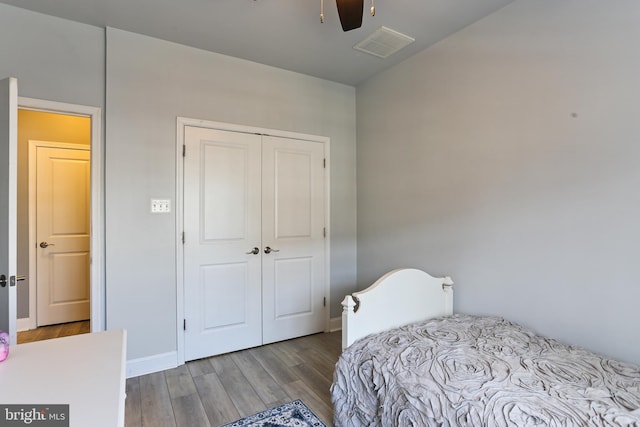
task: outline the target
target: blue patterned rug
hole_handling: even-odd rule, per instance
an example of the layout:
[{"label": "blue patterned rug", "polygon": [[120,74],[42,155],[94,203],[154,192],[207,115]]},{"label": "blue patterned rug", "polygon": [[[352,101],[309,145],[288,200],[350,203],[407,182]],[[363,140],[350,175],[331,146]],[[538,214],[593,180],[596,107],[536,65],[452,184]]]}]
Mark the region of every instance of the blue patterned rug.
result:
[{"label": "blue patterned rug", "polygon": [[327,427],[301,400],[296,400],[261,412],[221,426],[219,427]]}]

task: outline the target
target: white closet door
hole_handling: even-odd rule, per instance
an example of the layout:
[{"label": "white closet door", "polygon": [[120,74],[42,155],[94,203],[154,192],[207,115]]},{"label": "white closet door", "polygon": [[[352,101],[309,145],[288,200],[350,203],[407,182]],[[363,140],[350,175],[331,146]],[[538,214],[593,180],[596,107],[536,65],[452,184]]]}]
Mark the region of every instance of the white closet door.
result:
[{"label": "white closet door", "polygon": [[184,173],[184,213],[185,234],[184,255],[185,313],[186,322],[185,341],[185,359],[190,360],[260,345],[262,341],[261,264],[260,238],[261,229],[261,137],[257,135],[192,127],[185,127],[186,151]]},{"label": "white closet door", "polygon": [[320,143],[264,136],[263,141],[263,165],[262,182],[263,204],[262,230],[263,268],[263,343],[268,343],[323,331],[324,327],[325,242],[324,233],[324,146]]}]

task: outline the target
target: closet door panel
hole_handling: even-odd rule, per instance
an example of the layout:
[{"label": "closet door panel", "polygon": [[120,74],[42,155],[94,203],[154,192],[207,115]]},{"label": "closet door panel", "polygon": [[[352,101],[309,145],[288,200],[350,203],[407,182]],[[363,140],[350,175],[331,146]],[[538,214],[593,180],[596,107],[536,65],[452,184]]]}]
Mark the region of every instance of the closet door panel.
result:
[{"label": "closet door panel", "polygon": [[186,127],[185,138],[186,145],[184,190],[185,234],[184,257],[185,317],[185,359],[190,360],[260,345],[262,337],[261,257],[259,253],[252,253],[252,248],[260,246],[261,212],[261,136],[194,127]]},{"label": "closet door panel", "polygon": [[279,259],[274,261],[274,267],[273,271],[274,275],[274,319],[281,320],[292,317],[311,314],[313,310],[313,258],[309,257],[300,257],[302,258]]},{"label": "closet door panel", "polygon": [[272,175],[265,180],[270,186],[272,191],[270,207],[274,210],[273,215],[266,214],[265,219],[269,218],[275,221],[274,239],[312,239],[313,225],[313,187],[312,162],[315,160],[309,152],[298,150],[290,150],[280,149],[273,152],[273,157],[268,159],[270,164],[265,167],[265,173]]},{"label": "closet door panel", "polygon": [[313,142],[265,136],[263,140],[262,185],[263,204],[262,225],[263,265],[263,342],[268,343],[323,331],[324,327],[325,240],[324,235],[324,144]]},{"label": "closet door panel", "polygon": [[239,146],[226,144],[206,143],[201,146],[201,164],[200,197],[202,202],[200,206],[201,238],[206,242],[244,240],[250,232],[252,225],[247,211],[250,207],[247,198],[249,196],[252,176],[248,168],[248,158],[250,154],[245,146]]}]

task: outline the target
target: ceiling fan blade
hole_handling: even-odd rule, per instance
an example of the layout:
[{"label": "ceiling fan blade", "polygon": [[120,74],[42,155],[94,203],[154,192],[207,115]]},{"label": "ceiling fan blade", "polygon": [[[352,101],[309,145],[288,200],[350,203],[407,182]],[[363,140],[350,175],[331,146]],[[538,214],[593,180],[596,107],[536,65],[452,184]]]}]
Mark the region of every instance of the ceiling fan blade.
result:
[{"label": "ceiling fan blade", "polygon": [[363,14],[364,0],[336,0],[338,12],[342,27],[345,32],[361,27],[362,23]]}]

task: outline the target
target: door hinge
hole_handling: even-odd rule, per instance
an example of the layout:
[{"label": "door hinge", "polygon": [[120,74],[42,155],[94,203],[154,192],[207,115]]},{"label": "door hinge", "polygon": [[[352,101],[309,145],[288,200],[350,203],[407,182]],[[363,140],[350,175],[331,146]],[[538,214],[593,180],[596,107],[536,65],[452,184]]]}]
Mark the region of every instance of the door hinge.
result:
[{"label": "door hinge", "polygon": [[327,235],[326,228],[327,227],[323,227],[323,236],[325,239]]},{"label": "door hinge", "polygon": [[186,319],[183,319],[183,330],[187,331],[186,330]]},{"label": "door hinge", "polygon": [[323,161],[323,168],[327,169],[326,168],[326,158],[324,158]]},{"label": "door hinge", "polygon": [[185,244],[185,233],[183,230],[182,235],[182,244]]},{"label": "door hinge", "polygon": [[323,300],[323,306],[326,307],[326,297],[324,297]]},{"label": "door hinge", "polygon": [[183,147],[182,154],[184,158],[186,155],[186,145],[183,144]]}]

